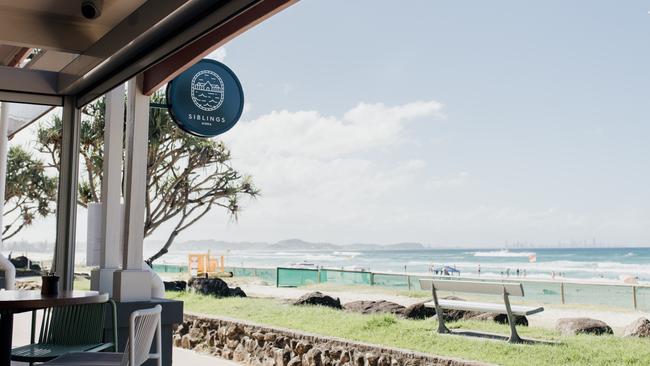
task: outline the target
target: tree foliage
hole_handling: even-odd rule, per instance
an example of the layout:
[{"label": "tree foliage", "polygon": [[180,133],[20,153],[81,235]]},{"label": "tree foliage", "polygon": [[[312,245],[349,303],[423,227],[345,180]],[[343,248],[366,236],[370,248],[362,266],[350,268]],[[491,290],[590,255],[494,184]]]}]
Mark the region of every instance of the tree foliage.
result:
[{"label": "tree foliage", "polygon": [[[260,192],[254,185],[250,176],[245,175],[233,168],[229,149],[221,141],[196,137],[185,133],[174,125],[165,109],[152,108],[150,112],[145,207],[145,237],[164,227],[172,226],[166,242],[161,249],[147,261],[152,262],[165,254],[180,232],[184,231],[206,215],[213,208],[222,207],[232,218],[236,218],[241,209],[239,202],[242,197],[256,197]],[[103,156],[104,100],[100,99],[84,108],[80,140],[81,157],[83,162],[80,180],[78,203],[86,208],[89,202],[100,202]],[[56,117],[51,121],[39,127],[38,135],[39,149],[51,156],[52,166],[57,167],[61,139],[60,132],[61,120]],[[164,98],[162,95],[154,95],[151,101],[162,103]]]},{"label": "tree foliage", "polygon": [[57,179],[46,175],[46,168],[41,160],[36,158],[19,146],[13,146],[8,150],[7,161],[7,168],[4,203],[2,241],[12,238],[25,227],[32,224],[37,216],[45,217],[54,212],[53,203],[56,199],[57,189]]}]

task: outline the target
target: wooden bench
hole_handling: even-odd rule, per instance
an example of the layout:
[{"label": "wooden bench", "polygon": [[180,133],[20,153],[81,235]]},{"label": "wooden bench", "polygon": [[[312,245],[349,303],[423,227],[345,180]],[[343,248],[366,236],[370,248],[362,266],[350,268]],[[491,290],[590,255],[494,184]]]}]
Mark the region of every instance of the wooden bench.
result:
[{"label": "wooden bench", "polygon": [[[544,311],[543,307],[534,307],[511,305],[508,297],[513,296],[524,297],[524,291],[521,283],[506,283],[452,280],[420,279],[420,285],[423,290],[432,290],[433,302],[424,305],[435,307],[438,321],[438,333],[444,334],[448,333],[452,333],[445,325],[443,314],[443,310],[457,310],[486,312],[506,314],[510,328],[510,334],[508,341],[512,343],[521,343],[525,341],[518,335],[515,325],[515,316],[525,316],[534,314]],[[503,295],[503,304],[495,303],[487,303],[456,300],[439,299],[437,291],[457,292],[481,294]]]}]

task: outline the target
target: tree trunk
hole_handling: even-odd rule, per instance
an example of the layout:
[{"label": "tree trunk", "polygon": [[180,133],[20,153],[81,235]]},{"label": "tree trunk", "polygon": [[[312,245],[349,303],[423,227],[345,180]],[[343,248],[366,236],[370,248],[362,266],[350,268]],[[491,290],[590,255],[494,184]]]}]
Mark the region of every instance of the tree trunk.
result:
[{"label": "tree trunk", "polygon": [[175,230],[169,235],[169,236],[166,242],[160,250],[152,256],[146,260],[146,263],[153,268],[152,266],[154,261],[158,259],[168,252],[169,248],[173,243],[176,237],[179,233],[179,231]]}]

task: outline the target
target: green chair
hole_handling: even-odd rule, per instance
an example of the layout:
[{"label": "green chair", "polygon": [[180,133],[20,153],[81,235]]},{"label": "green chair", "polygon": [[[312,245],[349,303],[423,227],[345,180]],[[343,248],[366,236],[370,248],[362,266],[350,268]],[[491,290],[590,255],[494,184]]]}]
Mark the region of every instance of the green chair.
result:
[{"label": "green chair", "polygon": [[[117,329],[116,304],[112,299],[105,303],[81,305],[44,309],[38,340],[35,343],[36,325],[36,311],[32,311],[31,338],[31,344],[12,349],[11,360],[33,364],[35,362],[45,362],[71,352],[98,352],[110,349],[115,353],[117,349]],[[105,316],[107,307],[111,309],[112,319],[112,342],[107,342],[104,336],[105,330]]]}]

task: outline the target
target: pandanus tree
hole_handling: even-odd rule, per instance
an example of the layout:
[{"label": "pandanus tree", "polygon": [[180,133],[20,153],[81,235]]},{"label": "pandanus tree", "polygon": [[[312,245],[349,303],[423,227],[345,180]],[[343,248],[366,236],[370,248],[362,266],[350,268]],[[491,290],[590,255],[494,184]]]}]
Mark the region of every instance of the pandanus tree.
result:
[{"label": "pandanus tree", "polygon": [[[236,219],[241,209],[240,202],[243,197],[256,198],[260,192],[255,186],[250,176],[242,173],[233,167],[230,150],[220,140],[200,138],[190,135],[177,128],[165,109],[152,108],[150,112],[145,207],[145,222],[144,233],[146,237],[163,228],[168,228],[167,239],[160,249],[146,261],[151,263],[166,254],[178,235],[206,216],[214,208],[222,208],[231,219]],[[99,100],[84,107],[80,137],[82,165],[79,187],[78,204],[86,208],[90,202],[100,202],[103,157],[104,99]],[[61,119],[55,116],[52,120],[39,126],[38,135],[38,149],[51,157],[51,166],[58,169],[61,135]],[[157,94],[152,97],[152,102],[163,103],[164,96]]]},{"label": "pandanus tree", "polygon": [[19,146],[12,146],[9,150],[7,156],[7,169],[5,189],[2,236],[3,242],[13,237],[26,227],[32,224],[37,217],[45,217],[54,212],[54,202],[56,198],[57,190],[56,178],[48,176],[43,161],[35,157],[30,153]]}]

